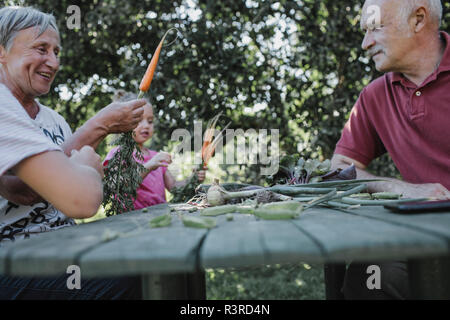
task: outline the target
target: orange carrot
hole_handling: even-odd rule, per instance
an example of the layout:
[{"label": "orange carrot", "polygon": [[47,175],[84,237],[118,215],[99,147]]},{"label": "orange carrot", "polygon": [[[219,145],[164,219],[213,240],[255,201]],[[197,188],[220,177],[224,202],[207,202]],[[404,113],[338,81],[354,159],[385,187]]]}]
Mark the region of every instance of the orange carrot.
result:
[{"label": "orange carrot", "polygon": [[148,91],[154,75],[163,43],[169,31],[173,29],[173,28],[167,31],[164,35],[158,46],[155,51],[150,63],[141,81],[139,88],[140,89],[139,98],[143,96],[144,92]]},{"label": "orange carrot", "polygon": [[202,151],[201,153],[203,162],[205,165],[205,161],[204,161],[207,157],[207,152],[209,148],[207,147],[210,145],[210,141],[205,140],[202,147]]},{"label": "orange carrot", "polygon": [[[223,139],[223,134],[230,123],[218,134],[218,136],[211,142],[205,141],[205,148],[203,156],[203,168],[206,169],[209,161],[212,157],[217,146]],[[216,130],[211,130],[214,131]]]},{"label": "orange carrot", "polygon": [[213,139],[216,132],[215,127],[218,120],[222,113],[221,112],[209,121],[205,133],[204,143],[203,143],[201,152],[202,158],[202,163],[203,161],[202,168],[207,170],[207,165],[209,161],[213,155],[216,148],[218,144],[223,138],[223,134],[226,129],[230,123],[228,123],[222,131],[216,136],[214,140]]}]

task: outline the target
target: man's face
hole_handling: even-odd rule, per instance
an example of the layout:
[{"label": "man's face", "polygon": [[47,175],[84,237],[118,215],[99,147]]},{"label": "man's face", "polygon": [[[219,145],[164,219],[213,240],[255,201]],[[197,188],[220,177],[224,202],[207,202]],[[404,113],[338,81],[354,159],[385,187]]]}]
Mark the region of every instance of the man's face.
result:
[{"label": "man's face", "polygon": [[3,51],[2,63],[7,73],[7,81],[10,81],[14,87],[22,91],[25,95],[38,96],[48,93],[52,83],[59,68],[59,61],[60,41],[58,33],[50,27],[41,35],[37,38],[38,30],[37,26],[19,31],[14,40],[9,52]]},{"label": "man's face", "polygon": [[[412,35],[412,31],[407,21],[402,21],[398,13],[403,1],[379,0],[367,0],[363,6],[361,23],[361,27],[365,32],[365,36],[362,45],[363,50],[366,50],[369,57],[373,59],[377,70],[383,72],[387,72],[391,71],[402,72],[406,62],[405,58],[410,51],[414,43]],[[380,15],[379,24],[375,23],[378,19],[374,19],[375,10],[368,10],[372,6],[378,6]]]}]

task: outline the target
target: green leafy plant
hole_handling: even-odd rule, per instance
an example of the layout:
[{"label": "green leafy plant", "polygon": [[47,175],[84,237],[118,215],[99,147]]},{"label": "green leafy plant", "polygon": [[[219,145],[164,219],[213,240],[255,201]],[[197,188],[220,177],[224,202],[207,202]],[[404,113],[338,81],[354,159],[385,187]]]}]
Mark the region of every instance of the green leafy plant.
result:
[{"label": "green leafy plant", "polygon": [[294,155],[289,155],[283,156],[280,160],[279,171],[273,175],[266,178],[266,182],[270,185],[281,184],[304,184],[315,183],[323,181],[346,180],[351,180],[356,178],[356,169],[354,165],[352,165],[345,169],[337,169],[330,172],[331,165],[331,161],[328,159],[322,162],[318,160],[310,159],[305,160],[295,153]]},{"label": "green leafy plant", "polygon": [[174,187],[170,192],[172,193],[173,197],[171,201],[173,203],[182,203],[186,202],[194,196],[196,188],[199,184],[200,183],[197,175],[193,174],[185,185],[180,187]]},{"label": "green leafy plant", "polygon": [[143,155],[133,138],[133,132],[128,132],[120,135],[113,143],[119,146],[117,151],[109,161],[105,171],[103,182],[103,189],[104,197],[102,205],[104,206],[106,216],[114,215],[129,211],[134,210],[134,206],[133,202],[136,197],[136,190],[142,182],[141,174],[145,168],[137,161],[143,161]]}]

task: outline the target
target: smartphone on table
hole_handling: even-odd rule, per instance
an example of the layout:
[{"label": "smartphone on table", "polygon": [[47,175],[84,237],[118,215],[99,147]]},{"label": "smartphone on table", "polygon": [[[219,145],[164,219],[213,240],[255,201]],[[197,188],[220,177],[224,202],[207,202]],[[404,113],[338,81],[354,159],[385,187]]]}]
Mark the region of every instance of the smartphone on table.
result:
[{"label": "smartphone on table", "polygon": [[407,214],[412,214],[435,213],[446,213],[446,212],[450,214],[450,200],[438,200],[436,201],[431,201],[409,202],[403,202],[384,205],[385,208],[391,211],[396,213]]}]

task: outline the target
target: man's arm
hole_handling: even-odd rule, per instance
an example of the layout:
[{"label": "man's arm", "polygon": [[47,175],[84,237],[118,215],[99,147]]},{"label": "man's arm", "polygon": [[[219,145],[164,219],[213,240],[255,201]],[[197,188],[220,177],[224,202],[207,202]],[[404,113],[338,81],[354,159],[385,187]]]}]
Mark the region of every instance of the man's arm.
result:
[{"label": "man's arm", "polygon": [[91,147],[84,147],[70,158],[58,151],[51,151],[42,153],[25,159],[13,168],[14,173],[23,181],[44,198],[69,217],[76,218],[87,218],[93,216],[97,211],[101,203],[103,196],[102,175],[102,168],[99,157]]},{"label": "man's arm", "polygon": [[334,154],[331,160],[332,165],[331,169],[334,170],[338,168],[344,168],[351,165],[352,163],[355,165],[358,179],[382,179],[386,181],[368,183],[369,192],[392,192],[401,194],[406,198],[421,198],[423,197],[441,199],[450,199],[450,191],[440,184],[438,183],[414,184],[397,179],[384,177],[379,177],[371,174],[365,170],[366,166],[355,160],[339,154]]},{"label": "man's arm", "polygon": [[82,147],[88,145],[95,149],[96,149],[102,140],[109,134],[127,132],[134,129],[142,119],[143,107],[147,102],[144,99],[132,100],[128,102],[114,102],[104,108],[82,126],[69,138],[60,146],[68,156],[72,150],[78,150]]}]

